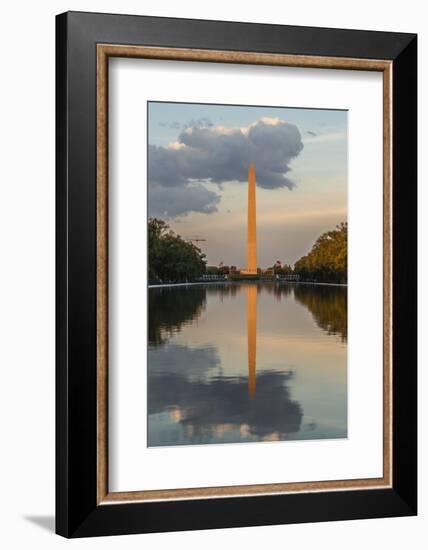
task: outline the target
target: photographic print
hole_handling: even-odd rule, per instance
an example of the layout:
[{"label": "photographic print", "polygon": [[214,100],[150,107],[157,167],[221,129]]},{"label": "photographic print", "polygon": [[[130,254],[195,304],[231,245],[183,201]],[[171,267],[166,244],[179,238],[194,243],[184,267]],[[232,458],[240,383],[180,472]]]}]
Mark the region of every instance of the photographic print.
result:
[{"label": "photographic print", "polygon": [[347,110],[161,102],[153,101],[148,102],[148,446],[167,446],[347,438]]}]

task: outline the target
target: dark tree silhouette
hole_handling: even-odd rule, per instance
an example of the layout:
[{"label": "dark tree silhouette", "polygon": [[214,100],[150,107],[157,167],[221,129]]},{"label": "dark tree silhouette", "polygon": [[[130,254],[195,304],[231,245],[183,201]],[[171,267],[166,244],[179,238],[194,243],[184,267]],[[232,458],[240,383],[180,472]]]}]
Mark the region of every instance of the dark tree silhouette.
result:
[{"label": "dark tree silhouette", "polygon": [[347,340],[347,288],[334,286],[296,285],[294,291],[295,298],[311,312],[318,326],[324,330],[329,334],[336,334],[340,336],[343,342]]},{"label": "dark tree silhouette", "polygon": [[148,295],[149,309],[149,321],[148,325],[149,345],[154,346],[158,346],[164,344],[168,339],[171,334],[178,331],[183,324],[198,317],[204,309],[206,301],[206,292],[205,288],[199,286],[195,286],[190,293],[187,288],[179,287],[173,287],[155,288],[149,289]]},{"label": "dark tree silhouette", "polygon": [[158,283],[172,283],[193,281],[205,273],[206,265],[205,256],[199,248],[192,243],[184,240],[179,235],[175,234],[165,222],[156,218],[150,218],[148,224],[148,247],[149,283],[153,284]]}]

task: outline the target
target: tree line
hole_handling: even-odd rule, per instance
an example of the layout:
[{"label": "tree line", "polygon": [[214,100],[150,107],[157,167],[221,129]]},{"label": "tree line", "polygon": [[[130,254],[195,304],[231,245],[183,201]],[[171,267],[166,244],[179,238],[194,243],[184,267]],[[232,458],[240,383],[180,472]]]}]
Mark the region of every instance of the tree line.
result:
[{"label": "tree line", "polygon": [[[216,275],[232,275],[236,270],[236,266],[207,266],[206,258],[201,249],[191,242],[185,240],[171,229],[165,221],[155,218],[150,218],[148,224],[148,246],[149,284],[158,284],[188,282],[196,280],[205,274]],[[294,268],[278,261],[270,269],[274,275],[280,276],[293,273],[300,276],[300,280],[307,281],[341,283],[347,283],[347,223],[342,222],[333,229],[322,234],[316,241],[309,252],[294,264]]]}]

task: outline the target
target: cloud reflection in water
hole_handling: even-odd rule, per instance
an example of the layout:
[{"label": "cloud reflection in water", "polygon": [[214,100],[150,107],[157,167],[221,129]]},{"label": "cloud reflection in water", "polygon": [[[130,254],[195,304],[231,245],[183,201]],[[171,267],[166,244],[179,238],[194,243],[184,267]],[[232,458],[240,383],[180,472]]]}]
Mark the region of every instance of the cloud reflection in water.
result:
[{"label": "cloud reflection in water", "polygon": [[[281,285],[234,284],[150,289],[149,294],[148,411],[148,446],[322,438],[346,436],[346,357],[341,350],[346,343],[346,288]],[[302,394],[295,396],[296,381],[310,398],[307,404],[311,414],[305,417]],[[307,378],[313,361],[308,362],[308,353],[319,367],[312,380]],[[276,350],[265,350],[270,337],[275,338]],[[328,355],[316,360],[317,353],[331,350]],[[289,347],[292,343],[301,341],[301,348]]]}]

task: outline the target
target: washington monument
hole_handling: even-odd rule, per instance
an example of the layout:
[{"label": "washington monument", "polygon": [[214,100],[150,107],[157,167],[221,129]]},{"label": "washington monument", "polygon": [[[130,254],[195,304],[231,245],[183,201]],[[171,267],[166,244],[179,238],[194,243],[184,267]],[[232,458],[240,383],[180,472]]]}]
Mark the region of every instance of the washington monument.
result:
[{"label": "washington monument", "polygon": [[254,164],[251,162],[248,173],[248,209],[247,232],[247,269],[243,272],[247,275],[257,275],[257,254],[256,231],[256,178]]}]

